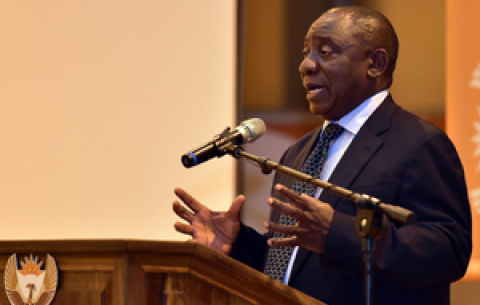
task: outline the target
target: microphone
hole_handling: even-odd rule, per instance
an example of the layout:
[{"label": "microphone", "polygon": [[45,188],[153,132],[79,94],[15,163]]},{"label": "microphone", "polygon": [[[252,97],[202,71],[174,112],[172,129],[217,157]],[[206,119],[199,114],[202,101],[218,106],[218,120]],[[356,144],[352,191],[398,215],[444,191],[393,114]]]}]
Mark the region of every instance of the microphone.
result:
[{"label": "microphone", "polygon": [[260,118],[253,118],[244,121],[231,132],[228,126],[221,134],[216,136],[210,141],[193,150],[188,152],[181,157],[182,164],[187,168],[193,167],[214,157],[222,157],[227,152],[223,149],[230,144],[237,145],[253,142],[265,133],[266,129],[265,123]]}]

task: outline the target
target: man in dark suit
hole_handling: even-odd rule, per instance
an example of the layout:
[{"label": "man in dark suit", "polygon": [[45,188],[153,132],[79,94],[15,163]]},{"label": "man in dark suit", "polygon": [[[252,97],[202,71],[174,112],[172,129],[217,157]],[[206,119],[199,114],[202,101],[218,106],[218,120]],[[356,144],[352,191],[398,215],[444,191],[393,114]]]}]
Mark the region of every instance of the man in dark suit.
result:
[{"label": "man in dark suit", "polygon": [[[325,119],[324,125],[307,134],[284,153],[280,163],[295,169],[300,170],[328,124],[333,123],[342,126],[343,131],[328,149],[319,178],[359,193],[363,193],[379,198],[383,202],[403,207],[416,213],[417,221],[412,224],[402,224],[390,219],[384,219],[380,236],[375,239],[372,258],[374,281],[373,297],[377,304],[449,304],[450,283],[464,276],[471,253],[471,215],[462,166],[452,143],[441,130],[400,108],[387,91],[392,82],[398,50],[397,37],[389,21],[376,11],[360,7],[342,7],[329,10],[313,23],[305,38],[304,58],[299,68],[311,112]],[[275,265],[276,258],[271,256],[271,249],[294,247],[281,281],[329,304],[364,304],[363,264],[361,240],[355,228],[356,207],[351,201],[319,188],[311,195],[294,193],[295,178],[276,173],[271,197],[267,202],[272,208],[270,220],[264,224],[270,231],[288,235],[284,238],[259,234],[239,221],[240,210],[245,198],[238,195],[227,212],[213,212],[180,188],[175,190],[178,197],[189,207],[190,212],[178,201],[174,202],[174,211],[188,223],[176,222],[175,227],[178,231],[192,236],[194,240],[235,258],[261,271]],[[288,224],[281,220],[282,213],[296,219],[296,223]]]}]

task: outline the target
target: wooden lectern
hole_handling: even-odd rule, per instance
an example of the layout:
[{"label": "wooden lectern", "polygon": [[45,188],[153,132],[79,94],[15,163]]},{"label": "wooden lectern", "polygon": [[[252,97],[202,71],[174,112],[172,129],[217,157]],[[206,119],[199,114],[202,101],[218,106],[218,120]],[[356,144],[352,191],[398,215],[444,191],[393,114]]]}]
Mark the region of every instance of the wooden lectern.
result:
[{"label": "wooden lectern", "polygon": [[57,263],[59,278],[57,293],[51,305],[155,305],[159,304],[174,305],[200,305],[213,304],[244,305],[248,304],[271,305],[319,305],[324,304],[253,269],[227,256],[218,253],[206,247],[190,242],[164,242],[133,240],[53,240],[49,241],[0,241],[0,265],[1,277],[0,305],[9,305],[4,286],[4,272],[8,257],[15,253],[19,259],[32,254],[45,262],[46,253],[52,255]]}]

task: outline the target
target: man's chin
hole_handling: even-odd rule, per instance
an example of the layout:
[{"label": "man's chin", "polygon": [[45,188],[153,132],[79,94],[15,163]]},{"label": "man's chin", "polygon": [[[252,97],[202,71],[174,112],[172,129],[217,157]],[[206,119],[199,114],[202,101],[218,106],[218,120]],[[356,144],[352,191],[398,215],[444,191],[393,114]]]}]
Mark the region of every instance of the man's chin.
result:
[{"label": "man's chin", "polygon": [[324,119],[331,119],[329,118],[331,115],[331,107],[327,107],[321,106],[317,104],[309,102],[309,108],[311,113],[320,117]]}]

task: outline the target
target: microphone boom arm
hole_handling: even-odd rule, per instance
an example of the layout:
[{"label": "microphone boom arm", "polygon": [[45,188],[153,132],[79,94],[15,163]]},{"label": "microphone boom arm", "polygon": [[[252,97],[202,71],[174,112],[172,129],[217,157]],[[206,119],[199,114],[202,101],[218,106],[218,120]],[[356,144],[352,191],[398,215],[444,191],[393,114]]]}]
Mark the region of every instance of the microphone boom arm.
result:
[{"label": "microphone boom arm", "polygon": [[322,188],[335,193],[354,202],[358,208],[369,209],[378,209],[391,218],[402,223],[407,224],[415,222],[416,216],[414,212],[401,207],[388,204],[381,202],[379,199],[366,194],[360,194],[314,177],[280,164],[276,163],[265,157],[259,157],[244,151],[240,146],[231,144],[224,147],[223,148],[226,152],[235,158],[243,157],[255,162],[260,166],[263,173],[268,175],[273,170],[292,176],[299,180]]}]

